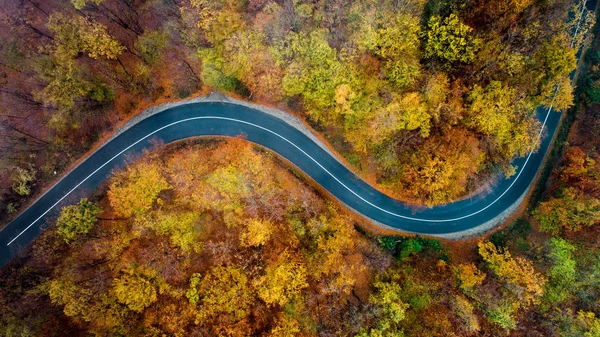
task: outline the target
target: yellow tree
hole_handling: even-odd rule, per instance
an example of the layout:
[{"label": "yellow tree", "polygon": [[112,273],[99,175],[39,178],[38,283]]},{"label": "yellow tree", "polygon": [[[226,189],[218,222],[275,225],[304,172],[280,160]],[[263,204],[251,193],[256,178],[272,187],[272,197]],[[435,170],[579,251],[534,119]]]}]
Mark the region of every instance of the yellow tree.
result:
[{"label": "yellow tree", "polygon": [[292,258],[287,251],[280,255],[279,261],[275,264],[267,267],[266,274],[258,279],[254,284],[258,292],[259,297],[266,303],[270,305],[277,304],[282,306],[299,294],[302,289],[308,287],[306,266],[298,261]]},{"label": "yellow tree", "polygon": [[84,234],[90,231],[97,220],[96,215],[101,212],[101,208],[95,204],[89,201],[85,198],[82,198],[78,204],[67,206],[61,209],[61,213],[57,221],[57,233],[62,237],[64,241],[68,243],[74,239],[77,235]]},{"label": "yellow tree", "polygon": [[473,33],[473,29],[461,21],[454,13],[444,19],[437,16],[433,16],[428,23],[427,42],[425,48],[425,57],[436,57],[451,62],[462,62],[467,63],[472,62],[475,58],[475,52],[478,50],[481,43],[479,39],[475,38]]},{"label": "yellow tree", "polygon": [[[75,99],[82,96],[88,96],[97,101],[105,101],[114,99],[114,95],[107,86],[98,79],[91,80],[80,68],[75,59],[83,52],[87,52],[88,56],[95,59],[99,58],[114,59],[125,49],[118,41],[108,34],[106,27],[98,23],[90,22],[80,17],[74,18],[55,12],[50,15],[47,24],[47,28],[54,36],[52,43],[44,48],[51,56],[41,62],[37,70],[42,78],[48,82],[45,88],[36,94],[38,100],[57,105],[67,110],[73,107]],[[54,114],[55,124],[65,123],[64,116]]]},{"label": "yellow tree", "polygon": [[577,328],[582,332],[584,337],[596,337],[600,336],[600,318],[596,317],[595,313],[593,312],[579,311],[577,317],[576,324],[577,322]]},{"label": "yellow tree", "polygon": [[509,290],[519,298],[519,302],[514,303],[518,307],[522,301],[527,305],[537,304],[540,298],[543,294],[543,291],[546,280],[540,273],[536,272],[530,261],[519,257],[513,258],[509,251],[497,248],[493,243],[487,241],[478,243],[480,255],[487,264],[488,268],[500,279],[506,282]]},{"label": "yellow tree", "polygon": [[24,196],[28,196],[31,192],[31,186],[34,185],[35,177],[37,172],[30,163],[29,168],[14,167],[14,172],[11,178],[12,182],[12,190],[19,195]]},{"label": "yellow tree", "polygon": [[380,143],[390,138],[397,132],[403,130],[412,130],[419,129],[422,137],[428,137],[430,130],[430,121],[431,117],[428,113],[427,109],[427,105],[423,102],[420,94],[416,92],[409,92],[400,97],[395,97],[393,101],[385,107],[381,108],[375,116],[371,124],[371,139],[375,142]]},{"label": "yellow tree", "polygon": [[405,189],[415,197],[424,202],[429,206],[447,202],[464,195],[470,179],[479,171],[485,158],[475,134],[463,129],[455,128],[450,131],[446,131],[440,136],[427,138],[420,151],[409,153],[409,156],[403,156],[402,160],[406,163],[399,179],[405,180]]},{"label": "yellow tree", "polygon": [[83,8],[89,3],[94,3],[95,5],[99,5],[105,0],[71,0],[71,2],[75,8],[79,10]]},{"label": "yellow tree", "polygon": [[204,0],[190,0],[191,10],[196,11],[197,27],[202,30],[209,42],[218,47],[221,47],[226,39],[234,34],[234,32],[241,29],[244,25],[244,20],[241,13],[244,2],[239,0],[218,0],[214,1]]},{"label": "yellow tree", "polygon": [[80,31],[81,47],[83,51],[87,52],[88,56],[94,59],[104,58],[114,60],[126,49],[123,45],[109,34],[106,27],[102,24],[81,19],[78,23],[80,27]]},{"label": "yellow tree", "polygon": [[330,208],[331,215],[329,218],[322,216],[310,220],[307,225],[310,234],[317,243],[317,249],[316,253],[311,260],[311,273],[314,277],[327,281],[327,292],[332,293],[344,293],[349,294],[356,281],[357,274],[363,270],[364,266],[348,258],[356,253],[356,233],[351,223],[348,218],[338,215],[334,209]]},{"label": "yellow tree", "polygon": [[116,174],[107,194],[111,205],[117,214],[123,216],[130,216],[143,213],[150,209],[161,191],[171,187],[161,173],[158,165],[142,162]]},{"label": "yellow tree", "polygon": [[157,278],[156,273],[153,269],[138,267],[129,267],[123,271],[123,274],[119,277],[113,280],[113,290],[115,295],[119,302],[126,305],[131,310],[137,312],[141,312],[157,300]]},{"label": "yellow tree", "polygon": [[532,73],[534,79],[538,85],[538,103],[548,106],[553,105],[555,109],[559,110],[567,108],[572,105],[573,97],[569,74],[575,69],[577,61],[575,50],[569,46],[568,41],[571,40],[563,35],[558,35],[544,43],[534,56],[534,63],[536,67]]},{"label": "yellow tree", "polygon": [[245,231],[241,233],[240,238],[241,245],[246,247],[251,246],[258,246],[263,245],[268,242],[272,233],[274,224],[267,220],[256,219],[252,219],[247,222]]},{"label": "yellow tree", "polygon": [[451,301],[452,309],[461,320],[462,328],[468,332],[468,333],[472,333],[480,330],[481,329],[477,315],[474,311],[474,306],[465,296],[458,294],[453,297]]},{"label": "yellow tree", "polygon": [[374,26],[369,23],[365,23],[357,40],[358,44],[370,51],[383,60],[383,68],[387,81],[398,89],[403,89],[412,85],[421,73],[419,61],[420,53],[420,45],[419,36],[421,35],[420,24],[420,19],[418,16],[399,12],[391,16],[385,16],[376,21]]},{"label": "yellow tree", "polygon": [[186,293],[186,295],[191,304],[198,304],[198,313],[196,319],[197,324],[201,321],[213,319],[218,316],[222,316],[233,321],[238,321],[244,318],[249,314],[251,306],[254,300],[251,288],[246,274],[241,270],[234,266],[217,266],[211,268],[203,277],[199,274],[195,273],[190,280],[190,287]]},{"label": "yellow tree", "polygon": [[74,19],[60,13],[53,13],[49,18],[47,25],[48,29],[54,34],[54,44],[50,48],[59,60],[64,60],[77,57],[80,52],[87,52],[89,57],[96,59],[100,58],[111,59],[115,59],[126,49],[123,45],[108,33],[107,28],[103,25],[99,23],[89,21],[81,17]]},{"label": "yellow tree", "polygon": [[251,192],[251,186],[247,176],[239,168],[231,164],[218,168],[205,179],[221,196],[227,203],[234,202],[239,202],[241,199],[249,196]]},{"label": "yellow tree", "polygon": [[301,331],[299,322],[295,319],[286,314],[282,314],[278,319],[275,326],[268,335],[270,337],[290,337],[297,336]]},{"label": "yellow tree", "polygon": [[542,231],[557,235],[564,229],[571,231],[578,231],[586,227],[590,227],[600,222],[600,200],[582,192],[578,188],[568,187],[561,191],[560,195],[549,200],[539,203],[534,213],[534,217],[539,223]]},{"label": "yellow tree", "polygon": [[202,224],[199,220],[200,214],[197,212],[183,212],[164,214],[161,212],[158,217],[157,221],[153,221],[139,222],[143,225],[148,225],[154,229],[159,235],[168,235],[173,245],[178,247],[183,251],[187,253],[195,252],[199,253],[202,247],[202,242],[200,236],[204,231]]},{"label": "yellow tree", "polygon": [[460,264],[452,267],[453,273],[459,286],[463,291],[467,291],[480,284],[485,280],[486,274],[482,272],[472,263],[466,264]]},{"label": "yellow tree", "polygon": [[537,146],[536,132],[540,124],[528,114],[528,108],[520,105],[524,104],[518,100],[516,90],[497,81],[492,81],[485,89],[476,84],[467,97],[469,103],[469,115],[466,121],[467,127],[490,137],[491,151],[504,159],[511,159],[516,156],[523,156]]},{"label": "yellow tree", "polygon": [[58,278],[50,281],[48,285],[48,294],[53,304],[62,305],[65,315],[87,321],[91,320],[90,314],[91,310],[90,310],[92,299],[92,291],[81,286],[75,283],[73,280],[64,278]]}]

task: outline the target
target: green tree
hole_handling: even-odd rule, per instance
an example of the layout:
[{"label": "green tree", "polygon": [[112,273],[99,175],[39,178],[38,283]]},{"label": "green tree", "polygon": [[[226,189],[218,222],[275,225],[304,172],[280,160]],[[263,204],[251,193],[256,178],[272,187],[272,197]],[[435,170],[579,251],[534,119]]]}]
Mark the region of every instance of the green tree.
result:
[{"label": "green tree", "polygon": [[576,262],[573,256],[573,252],[577,249],[574,245],[563,239],[557,238],[550,238],[545,245],[548,250],[548,256],[552,262],[552,266],[548,271],[549,282],[546,285],[545,300],[551,303],[561,303],[568,299],[573,292],[576,281]]},{"label": "green tree", "polygon": [[405,318],[409,305],[403,302],[401,296],[402,289],[399,284],[392,280],[390,281],[379,281],[374,283],[375,293],[370,295],[370,302],[374,304],[376,308],[377,323],[377,327],[369,329],[363,329],[357,336],[364,337],[391,336],[401,336],[403,335],[398,324]]},{"label": "green tree", "polygon": [[456,62],[471,63],[475,58],[475,54],[481,43],[479,39],[474,37],[473,29],[462,22],[456,14],[451,14],[444,19],[438,16],[433,16],[428,23],[428,29],[426,37],[425,54],[426,57],[436,57],[452,63]]},{"label": "green tree", "polygon": [[286,45],[282,45],[281,55],[288,65],[285,70],[282,82],[284,94],[289,97],[297,95],[301,95],[312,118],[316,120],[331,120],[336,117],[328,114],[335,105],[335,92],[339,85],[353,81],[345,66],[338,60],[336,51],[329,46],[324,31],[317,30],[309,34],[303,33],[299,34],[293,33],[288,34]]},{"label": "green tree", "polygon": [[149,31],[143,33],[145,34],[140,35],[135,43],[135,47],[140,53],[145,62],[151,65],[155,64],[160,58],[162,54],[164,48],[166,47],[167,37],[165,32],[158,30]]},{"label": "green tree", "polygon": [[402,261],[412,255],[416,254],[423,250],[424,248],[421,242],[420,243],[418,239],[410,239],[403,241],[399,246],[399,257]]},{"label": "green tree", "polygon": [[96,215],[101,212],[101,208],[95,204],[87,200],[87,198],[82,198],[77,205],[72,205],[62,208],[61,213],[57,221],[57,232],[62,239],[67,243],[71,242],[76,236],[88,233],[97,221]]},{"label": "green tree", "polygon": [[502,328],[507,330],[514,329],[517,327],[515,307],[513,304],[507,301],[504,301],[497,305],[493,305],[491,309],[488,312],[488,317],[491,322],[496,324]]},{"label": "green tree", "polygon": [[35,176],[37,172],[31,164],[26,168],[18,167],[14,167],[14,171],[11,178],[12,182],[12,190],[19,195],[24,196],[28,196],[31,192],[31,187],[35,180]]},{"label": "green tree", "polygon": [[433,300],[430,293],[430,285],[415,278],[408,274],[405,279],[402,283],[402,287],[401,296],[404,301],[410,305],[411,310],[417,312],[426,310],[432,304]]},{"label": "green tree", "polygon": [[217,49],[213,48],[201,48],[198,52],[203,65],[202,74],[202,79],[204,83],[216,89],[228,91],[236,91],[240,89],[241,85],[238,79],[227,74],[225,70],[226,66],[226,60],[219,53]]}]

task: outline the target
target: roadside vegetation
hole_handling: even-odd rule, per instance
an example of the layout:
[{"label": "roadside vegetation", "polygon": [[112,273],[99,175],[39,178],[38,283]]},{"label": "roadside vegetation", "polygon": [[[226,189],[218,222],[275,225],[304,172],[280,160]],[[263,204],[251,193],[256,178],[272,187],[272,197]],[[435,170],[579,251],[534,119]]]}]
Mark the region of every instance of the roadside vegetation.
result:
[{"label": "roadside vegetation", "polygon": [[314,1],[221,0],[145,1],[117,0],[71,1],[3,0],[0,36],[0,138],[1,219],[9,218],[82,155],[143,108],[161,102],[219,90],[241,98],[285,109],[307,120],[360,175],[389,194],[413,203],[431,205],[455,200],[516,172],[509,162],[535,148],[539,126],[532,109],[540,105],[568,108],[572,103],[572,89],[567,76],[575,67],[575,54],[594,21],[594,15],[585,11],[574,45],[570,42],[584,1],[476,1],[456,0],[358,1],[348,2]]},{"label": "roadside vegetation", "polygon": [[[90,197],[63,208],[54,225],[23,254],[0,272],[0,334],[4,336],[108,336],[305,336],[330,335],[353,336],[530,336],[533,332],[546,336],[597,336],[600,326],[598,311],[600,251],[596,224],[550,231],[535,220],[545,207],[542,201],[529,222],[527,217],[481,241],[445,242],[427,238],[372,234],[365,222],[323,196],[270,153],[241,139],[179,142],[148,154],[118,173]],[[562,208],[573,211],[567,203]]]},{"label": "roadside vegetation", "polygon": [[[372,232],[373,227],[319,191],[274,154],[240,139],[202,139],[185,141],[155,149],[117,173],[106,184],[83,199],[74,201],[46,224],[50,228],[0,272],[0,336],[382,336],[600,336],[600,118],[600,39],[596,36],[587,52],[575,95],[572,126],[557,152],[557,165],[523,216],[507,227],[483,237],[458,242]],[[210,87],[288,109],[306,118],[361,174],[403,198],[433,204],[453,199],[480,187],[496,174],[510,174],[509,160],[536,146],[533,136],[538,130],[531,111],[536,105],[550,104],[556,84],[561,84],[554,105],[568,108],[574,100],[567,78],[576,60],[568,38],[582,5],[565,1],[415,1],[385,2],[207,1],[0,1],[8,30],[0,30],[1,68],[3,195],[0,212],[13,213],[49,180],[120,122],[132,116],[135,110],[162,99],[182,98]],[[589,29],[594,17],[586,14],[582,30]]]}]

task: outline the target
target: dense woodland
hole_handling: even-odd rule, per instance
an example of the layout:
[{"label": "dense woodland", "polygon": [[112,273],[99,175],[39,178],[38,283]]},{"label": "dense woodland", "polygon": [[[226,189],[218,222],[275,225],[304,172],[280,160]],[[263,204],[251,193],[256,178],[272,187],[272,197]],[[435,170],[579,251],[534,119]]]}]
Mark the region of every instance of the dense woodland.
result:
[{"label": "dense woodland", "polygon": [[567,76],[576,66],[575,54],[593,23],[595,16],[586,9],[579,30],[577,24],[584,1],[551,0],[434,0],[372,1],[218,0],[145,1],[127,0],[1,0],[0,5],[0,131],[0,190],[2,219],[10,218],[35,194],[128,119],[149,105],[217,90],[259,103],[282,108],[307,120],[360,175],[389,194],[413,203],[431,205],[450,201],[478,191],[515,172],[509,161],[536,148],[540,125],[534,117],[534,107],[542,105],[563,109],[572,105],[572,89]]},{"label": "dense woodland", "polygon": [[[60,215],[48,222],[51,227],[23,254],[0,272],[0,336],[17,336],[420,336],[599,336],[600,257],[599,212],[597,189],[600,167],[593,158],[600,143],[568,149],[562,165],[553,175],[553,186],[536,209],[507,228],[479,241],[443,242],[432,239],[371,233],[369,224],[323,196],[304,181],[302,174],[278,160],[276,156],[241,139],[223,140],[186,141],[161,148],[130,164],[92,195],[62,209]],[[570,197],[569,188],[578,191],[572,204],[563,202]],[[562,206],[545,210],[558,199]]]},{"label": "dense woodland", "polygon": [[306,119],[360,174],[394,196],[430,205],[461,197],[514,172],[509,160],[534,148],[539,127],[532,114],[536,105],[570,106],[557,141],[547,184],[544,174],[523,216],[502,230],[478,239],[453,242],[381,232],[331,199],[276,155],[240,139],[192,140],[158,148],[130,164],[98,190],[64,208],[32,246],[0,271],[0,336],[320,336],[600,336],[600,67],[599,38],[592,40],[574,92],[567,76],[575,66],[575,52],[595,20],[585,11],[580,36],[570,43],[582,3],[561,0],[423,1],[268,1],[0,0],[0,60],[0,157],[3,218],[8,219],[32,196],[123,122],[148,105],[216,90],[284,109]]}]

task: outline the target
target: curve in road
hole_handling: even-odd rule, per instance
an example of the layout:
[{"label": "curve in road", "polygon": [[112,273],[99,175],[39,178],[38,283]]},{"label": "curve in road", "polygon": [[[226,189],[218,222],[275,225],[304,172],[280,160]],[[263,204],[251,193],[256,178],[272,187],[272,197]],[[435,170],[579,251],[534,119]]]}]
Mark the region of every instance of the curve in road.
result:
[{"label": "curve in road", "polygon": [[202,136],[223,136],[232,137],[243,135],[247,140],[268,148],[287,159],[348,207],[369,218],[388,227],[408,232],[441,236],[465,234],[501,215],[527,192],[543,160],[560,117],[560,113],[552,113],[551,109],[538,111],[539,117],[544,120],[548,132],[543,137],[539,151],[514,161],[519,168],[518,173],[511,179],[502,180],[491,193],[431,208],[417,209],[383,194],[362,180],[304,133],[282,120],[264,112],[249,107],[227,102],[200,102],[180,105],[163,111],[140,121],[101,147],[61,180],[0,232],[0,265],[4,265],[8,260],[41,233],[46,219],[56,215],[60,206],[75,203],[110,177],[112,173],[154,146],[158,141],[166,144],[188,138]]},{"label": "curve in road", "polygon": [[415,209],[380,192],[362,180],[303,132],[279,118],[248,106],[226,102],[196,102],[175,106],[141,120],[102,146],[51,188],[0,232],[0,266],[4,265],[14,256],[38,236],[46,225],[46,220],[57,215],[61,206],[74,203],[108,179],[114,171],[123,167],[134,158],[143,154],[145,149],[153,148],[157,140],[166,144],[188,138],[202,136],[221,136],[232,137],[244,135],[247,140],[268,148],[287,159],[348,207],[383,226],[407,232],[438,236],[453,237],[471,234],[487,229],[509,213],[513,207],[521,201],[533,182],[548,150],[560,119],[560,113],[553,113],[551,109],[537,108],[536,113],[544,126],[540,132],[541,144],[538,151],[513,161],[519,172],[511,178],[501,180],[490,193],[431,208]]}]

